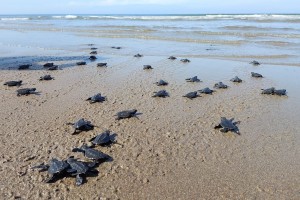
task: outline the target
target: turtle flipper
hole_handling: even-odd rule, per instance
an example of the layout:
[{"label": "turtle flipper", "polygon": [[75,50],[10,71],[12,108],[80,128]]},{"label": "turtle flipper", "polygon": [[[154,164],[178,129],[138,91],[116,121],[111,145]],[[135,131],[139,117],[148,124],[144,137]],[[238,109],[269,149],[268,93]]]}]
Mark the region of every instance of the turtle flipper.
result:
[{"label": "turtle flipper", "polygon": [[77,174],[76,177],[76,185],[79,186],[83,184],[83,178],[84,177],[80,176],[80,174]]},{"label": "turtle flipper", "polygon": [[53,181],[54,179],[54,175],[52,175],[54,174],[50,175],[51,176],[44,181],[47,183],[49,183]]},{"label": "turtle flipper", "polygon": [[228,132],[228,129],[224,128],[219,130],[224,133]]},{"label": "turtle flipper", "polygon": [[222,127],[219,123],[218,125],[213,128],[216,129],[222,128]]}]

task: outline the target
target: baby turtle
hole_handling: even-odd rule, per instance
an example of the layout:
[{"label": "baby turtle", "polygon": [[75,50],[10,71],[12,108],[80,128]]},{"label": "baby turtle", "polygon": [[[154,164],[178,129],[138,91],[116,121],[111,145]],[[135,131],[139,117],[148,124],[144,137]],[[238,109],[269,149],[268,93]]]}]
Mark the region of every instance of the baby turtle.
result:
[{"label": "baby turtle", "polygon": [[54,70],[58,70],[58,66],[56,65],[54,65],[50,67],[49,66],[47,70],[53,71]]},{"label": "baby turtle", "polygon": [[248,64],[253,64],[251,65],[257,66],[261,64],[257,61],[255,60],[254,60]]},{"label": "baby turtle", "polygon": [[184,63],[189,63],[191,61],[188,59],[181,59],[180,61]]},{"label": "baby turtle", "polygon": [[251,76],[257,78],[263,78],[263,76],[261,74],[253,72],[251,72]]},{"label": "baby turtle", "polygon": [[221,82],[219,82],[215,84],[214,87],[214,88],[221,89],[225,89],[229,87]]},{"label": "baby turtle", "polygon": [[85,100],[88,101],[92,104],[92,103],[101,102],[105,101],[106,99],[106,97],[100,95],[102,94],[99,93],[95,95],[90,97],[87,99]]},{"label": "baby turtle", "polygon": [[96,55],[97,53],[97,51],[93,51],[89,53],[92,55]]},{"label": "baby turtle", "polygon": [[286,90],[284,89],[280,89],[278,90],[274,90],[274,94],[277,95],[282,96],[286,95]]},{"label": "baby turtle", "polygon": [[41,76],[39,80],[41,81],[44,80],[53,80],[54,78],[50,76],[52,75],[43,75],[45,76]]},{"label": "baby turtle", "polygon": [[121,47],[117,47],[114,46],[110,48],[117,49],[121,49]]},{"label": "baby turtle", "polygon": [[200,97],[197,93],[197,91],[193,92],[190,92],[183,96],[184,97],[186,97],[190,99],[197,98],[195,97]]},{"label": "baby turtle", "polygon": [[18,70],[21,70],[30,69],[28,68],[33,65],[30,64],[26,64],[18,66]]},{"label": "baby turtle", "polygon": [[116,142],[115,138],[116,134],[110,134],[112,133],[108,130],[104,131],[104,132],[100,134],[95,137],[91,138],[91,140],[90,140],[92,144],[97,145],[104,146],[109,145]]},{"label": "baby turtle", "polygon": [[91,44],[93,43],[89,44],[86,45],[90,46],[94,46],[96,44]]},{"label": "baby turtle", "polygon": [[54,63],[47,63],[42,66],[49,68],[47,67],[50,67],[54,66]]},{"label": "baby turtle", "polygon": [[219,130],[224,133],[230,131],[231,131],[239,135],[240,135],[240,133],[238,127],[235,125],[239,123],[240,122],[233,122],[234,119],[233,118],[231,119],[226,119],[225,117],[221,117],[221,121],[220,124],[214,127],[216,129],[223,128]]},{"label": "baby turtle", "polygon": [[88,121],[87,121],[82,118],[77,121],[78,122],[72,123],[67,123],[67,125],[72,125],[74,129],[74,132],[71,134],[75,134],[78,129],[79,132],[84,131],[86,131],[93,130],[95,126],[90,123],[92,122]]},{"label": "baby turtle", "polygon": [[230,81],[240,83],[243,81],[237,76],[233,77],[235,78],[230,79]]},{"label": "baby turtle", "polygon": [[200,82],[200,79],[197,78],[197,76],[195,76],[190,78],[184,79],[188,82]]},{"label": "baby turtle", "polygon": [[3,84],[6,85],[10,87],[15,86],[21,86],[22,82],[23,81],[8,81]]},{"label": "baby turtle", "polygon": [[211,94],[216,91],[210,89],[207,87],[205,88],[204,88],[200,90],[197,90],[201,93],[207,94]]},{"label": "baby turtle", "polygon": [[145,70],[149,69],[153,69],[151,65],[144,65],[143,68]]},{"label": "baby turtle", "polygon": [[24,88],[22,89],[18,89],[17,92],[17,96],[18,96],[27,95],[25,96],[32,94],[34,94],[36,90],[36,88]]},{"label": "baby turtle", "polygon": [[99,48],[93,47],[91,48],[89,49],[91,50],[97,50]]},{"label": "baby turtle", "polygon": [[138,110],[135,109],[131,110],[127,110],[119,112],[114,116],[118,116],[116,118],[116,120],[124,119],[127,118],[136,117],[137,111]]},{"label": "baby turtle", "polygon": [[93,61],[97,59],[97,57],[93,55],[88,58],[92,61]]},{"label": "baby turtle", "polygon": [[176,57],[172,56],[171,56],[167,59],[173,60],[178,59]]},{"label": "baby turtle", "polygon": [[82,61],[75,63],[78,65],[86,65],[86,62]]},{"label": "baby turtle", "polygon": [[169,96],[169,94],[165,91],[167,90],[161,90],[157,92],[154,92],[154,95],[151,97],[160,97],[164,98]]},{"label": "baby turtle", "polygon": [[274,93],[275,88],[273,87],[266,89],[262,89],[261,95],[262,94],[264,94],[273,95]]},{"label": "baby turtle", "polygon": [[86,158],[98,161],[103,160],[101,161],[108,159],[109,157],[108,155],[102,152],[95,149],[91,148],[86,145],[83,145],[79,148],[75,148],[71,151],[74,152],[79,152],[84,153],[84,155]]},{"label": "baby turtle", "polygon": [[107,67],[107,63],[97,63],[97,67]]},{"label": "baby turtle", "polygon": [[50,161],[49,165],[45,165],[43,164],[36,166],[32,167],[32,169],[42,169],[39,171],[43,171],[48,170],[48,172],[50,175],[50,177],[44,182],[48,183],[51,182],[60,175],[66,171],[69,166],[69,165],[66,161],[62,160],[59,160],[54,158]]},{"label": "baby turtle", "polygon": [[168,82],[167,82],[163,80],[159,80],[159,81],[154,83],[158,86],[164,86],[168,85]]},{"label": "baby turtle", "polygon": [[142,57],[144,56],[140,54],[136,54],[136,55],[133,56],[135,57],[139,57],[137,58]]},{"label": "baby turtle", "polygon": [[72,175],[76,175],[76,185],[79,186],[83,184],[83,179],[82,175],[84,175],[88,173],[89,172],[97,172],[97,170],[94,170],[93,167],[95,167],[97,163],[95,162],[90,162],[90,163],[79,161],[73,157],[69,157],[67,160],[67,164],[68,163],[70,167],[70,168],[66,171]]}]

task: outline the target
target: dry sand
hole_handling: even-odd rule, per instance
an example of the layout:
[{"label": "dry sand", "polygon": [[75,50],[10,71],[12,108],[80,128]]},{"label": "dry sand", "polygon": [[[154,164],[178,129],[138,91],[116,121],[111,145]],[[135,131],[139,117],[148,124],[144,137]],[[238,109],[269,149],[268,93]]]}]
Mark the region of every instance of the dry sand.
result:
[{"label": "dry sand", "polygon": [[[139,59],[128,56],[107,55],[105,62],[109,62],[107,68],[96,68],[96,62],[83,66],[68,67],[50,73],[56,80],[44,82],[37,81],[39,77],[49,72],[42,70],[1,70],[0,82],[11,80],[24,80],[22,87],[36,87],[41,94],[17,97],[14,89],[1,86],[0,115],[1,130],[0,139],[1,158],[0,165],[0,199],[100,199],[300,199],[299,120],[299,95],[296,87],[298,68],[264,66],[254,67],[245,62],[239,62],[193,58],[190,63],[184,64],[177,60],[171,61],[163,57],[145,56]],[[54,158],[63,159],[73,155],[84,160],[82,154],[70,152],[72,148],[87,142],[92,137],[108,128],[118,134],[117,140],[125,146],[100,147],[96,148],[112,156],[114,161],[103,163],[97,168],[100,172],[98,177],[88,177],[86,183],[79,187],[75,186],[75,178],[65,178],[51,184],[43,183],[48,174],[34,171],[30,167]],[[218,90],[214,95],[202,95],[193,101],[182,97],[186,93],[211,86],[218,81],[222,81],[230,86],[227,90]],[[224,134],[213,128],[223,116],[241,121],[239,127],[241,136],[229,132]],[[92,131],[71,135],[72,128],[65,123],[75,121],[82,117],[89,120],[99,127]],[[288,97],[264,96],[260,94],[260,89],[272,86],[288,89]],[[113,116],[116,112],[127,109],[137,109],[141,114],[138,119],[134,118],[116,121]],[[84,100],[88,97],[99,92],[107,97],[107,102],[90,104]],[[151,98],[152,92],[165,88],[171,96],[163,99]],[[267,77],[263,79],[250,78],[250,71],[262,72]],[[198,83],[186,83],[184,79],[196,75],[204,82]],[[6,60],[6,64],[16,65],[20,62],[25,62],[26,57]],[[61,66],[73,66],[77,59],[65,61],[54,62]],[[161,78],[169,82],[169,86],[161,87],[152,84]],[[229,80],[236,75],[245,81],[240,84],[233,84]],[[37,56],[33,68],[40,69],[43,62]],[[143,64],[151,64],[154,69],[149,71],[142,70]],[[290,76],[288,83],[280,77]]]}]

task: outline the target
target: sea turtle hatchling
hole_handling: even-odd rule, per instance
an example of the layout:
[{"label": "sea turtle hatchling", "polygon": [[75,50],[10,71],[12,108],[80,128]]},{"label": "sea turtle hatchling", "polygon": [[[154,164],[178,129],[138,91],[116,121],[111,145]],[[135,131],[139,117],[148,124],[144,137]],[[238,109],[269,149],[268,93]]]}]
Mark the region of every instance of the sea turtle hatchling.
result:
[{"label": "sea turtle hatchling", "polygon": [[197,76],[195,76],[190,78],[184,79],[188,82],[200,82],[200,78],[199,80]]},{"label": "sea turtle hatchling", "polygon": [[36,90],[36,88],[24,88],[22,89],[18,89],[17,92],[17,96],[18,96],[27,95],[25,96],[32,94],[34,94]]},{"label": "sea turtle hatchling", "polygon": [[180,61],[184,63],[189,63],[191,61],[188,59],[181,59]]},{"label": "sea turtle hatchling", "polygon": [[47,70],[54,71],[54,70],[58,70],[59,69],[57,65],[53,65],[53,66],[47,68]]},{"label": "sea turtle hatchling", "polygon": [[77,122],[73,123],[67,123],[67,125],[72,125],[74,129],[74,132],[71,134],[75,134],[78,129],[79,132],[84,131],[86,131],[93,130],[95,126],[90,123],[92,122],[83,119],[83,118],[79,119]]},{"label": "sea turtle hatchling", "polygon": [[22,85],[22,81],[21,80],[19,81],[8,81],[3,84],[9,86],[7,87],[17,86],[18,86],[18,87]]},{"label": "sea turtle hatchling", "polygon": [[50,160],[50,163],[45,165],[46,164],[42,164],[37,166],[32,167],[32,169],[42,169],[39,171],[45,171],[47,170],[50,175],[50,177],[44,181],[47,183],[51,182],[57,177],[66,171],[69,166],[69,165],[66,161],[62,160],[60,160],[53,158],[55,159]]},{"label": "sea turtle hatchling", "polygon": [[257,61],[255,60],[254,60],[248,64],[253,64],[251,65],[257,66],[261,64]]},{"label": "sea turtle hatchling", "polygon": [[111,134],[111,131],[107,130],[102,133],[90,139],[91,143],[95,145],[105,146],[109,145],[113,143],[116,143],[116,139],[115,138],[116,134]]},{"label": "sea turtle hatchling", "polygon": [[86,62],[82,61],[78,62],[76,62],[76,65],[80,65],[78,66],[82,65],[86,65]]},{"label": "sea turtle hatchling", "polygon": [[29,64],[23,64],[25,65],[20,65],[18,66],[18,70],[21,70],[30,69],[28,68],[33,65]]},{"label": "sea turtle hatchling", "polygon": [[241,83],[242,82],[242,78],[241,80],[238,76],[233,77],[235,78],[230,79],[230,81],[238,83]]},{"label": "sea turtle hatchling", "polygon": [[97,63],[97,67],[107,67],[107,63]]},{"label": "sea turtle hatchling", "polygon": [[240,135],[240,133],[238,127],[236,125],[241,122],[233,122],[234,119],[233,118],[231,119],[226,119],[225,117],[221,117],[221,121],[220,124],[214,127],[216,129],[220,129],[220,131],[225,133],[226,132],[230,131],[235,133],[239,135]]},{"label": "sea turtle hatchling", "polygon": [[97,53],[97,51],[91,51],[90,54],[92,55],[96,55]]},{"label": "sea turtle hatchling", "polygon": [[110,48],[117,49],[121,49],[121,47],[117,47],[114,46]]},{"label": "sea turtle hatchling", "polygon": [[276,95],[281,96],[285,96],[286,94],[286,90],[285,89],[281,89],[277,90],[275,88],[274,93]]},{"label": "sea turtle hatchling", "polygon": [[177,58],[173,56],[171,56],[167,59],[174,60],[178,59]]},{"label": "sea turtle hatchling", "polygon": [[221,82],[219,82],[215,84],[214,87],[214,88],[221,89],[225,89],[229,87]]},{"label": "sea turtle hatchling", "polygon": [[251,72],[251,76],[257,78],[263,78],[263,76],[261,74],[253,72]]},{"label": "sea turtle hatchling", "polygon": [[54,80],[54,78],[50,75],[43,75],[45,76],[41,76],[39,80],[41,81],[44,80]]},{"label": "sea turtle hatchling", "polygon": [[92,61],[93,61],[97,59],[97,57],[93,55],[88,58]]},{"label": "sea turtle hatchling", "polygon": [[45,63],[43,66],[47,68],[50,67],[54,66],[54,63]]},{"label": "sea turtle hatchling", "polygon": [[98,150],[91,148],[86,145],[82,145],[82,146],[78,148],[75,148],[71,151],[74,152],[79,152],[84,153],[84,156],[89,159],[91,159],[97,161],[104,161],[110,157],[106,154]]},{"label": "sea turtle hatchling", "polygon": [[260,89],[262,90],[261,94],[264,94],[273,95],[274,93],[275,88],[273,87],[265,89]]},{"label": "sea turtle hatchling", "polygon": [[205,87],[207,88],[204,88],[200,90],[198,90],[200,94],[201,93],[207,94],[211,94],[216,91],[209,89],[211,88]]},{"label": "sea turtle hatchling", "polygon": [[100,93],[97,94],[92,96],[85,100],[88,101],[92,104],[92,103],[101,102],[105,101],[106,99],[107,98],[103,96],[102,97]]},{"label": "sea turtle hatchling", "polygon": [[157,92],[153,92],[155,93],[151,96],[154,97],[160,97],[164,98],[169,96],[169,95],[166,90],[161,90]]},{"label": "sea turtle hatchling", "polygon": [[183,96],[184,97],[186,97],[190,99],[197,98],[195,97],[200,97],[197,93],[197,91],[193,92],[190,92]]},{"label": "sea turtle hatchling", "polygon": [[99,48],[93,47],[91,48],[89,49],[91,50],[97,50]]},{"label": "sea turtle hatchling", "polygon": [[144,70],[153,69],[151,65],[143,65],[143,68]]},{"label": "sea turtle hatchling", "polygon": [[85,162],[79,161],[73,157],[69,157],[67,160],[67,164],[68,163],[70,167],[67,171],[69,173],[74,176],[75,174],[76,178],[76,185],[79,186],[83,184],[83,179],[82,175],[84,175],[90,172],[98,172],[97,170],[93,169],[96,165],[98,163],[94,162]]},{"label": "sea turtle hatchling", "polygon": [[125,110],[117,113],[115,116],[117,116],[116,119],[117,120],[123,119],[127,118],[136,117],[137,111],[138,110],[135,109],[131,110]]},{"label": "sea turtle hatchling", "polygon": [[168,82],[167,82],[163,80],[158,80],[160,81],[153,83],[156,84],[158,86],[164,86],[168,85]]},{"label": "sea turtle hatchling", "polygon": [[139,58],[142,57],[144,56],[140,54],[137,54],[133,56]]}]

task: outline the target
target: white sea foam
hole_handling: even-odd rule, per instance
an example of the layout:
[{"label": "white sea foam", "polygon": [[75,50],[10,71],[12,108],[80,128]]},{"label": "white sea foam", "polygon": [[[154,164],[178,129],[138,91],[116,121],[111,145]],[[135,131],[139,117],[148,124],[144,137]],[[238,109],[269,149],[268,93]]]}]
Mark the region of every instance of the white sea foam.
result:
[{"label": "white sea foam", "polygon": [[23,20],[28,20],[31,18],[18,18],[10,17],[6,17],[4,18],[0,18],[0,20],[6,21],[10,21]]}]

